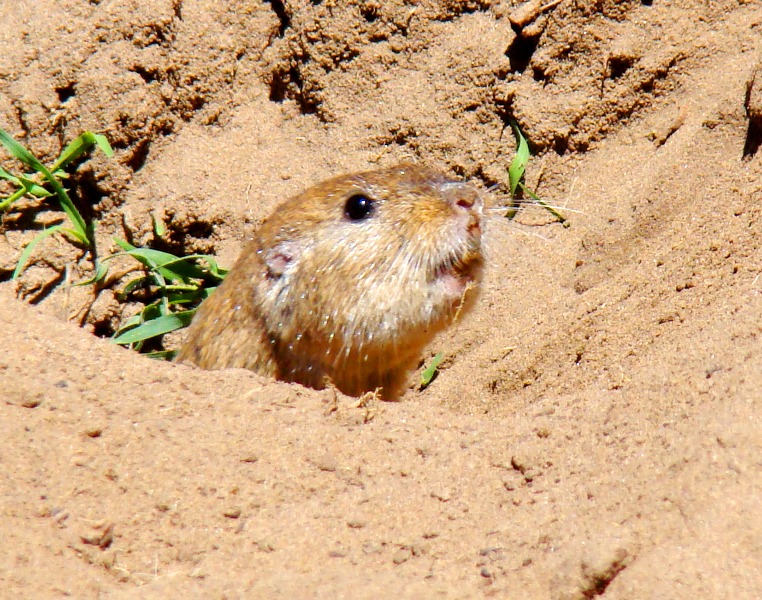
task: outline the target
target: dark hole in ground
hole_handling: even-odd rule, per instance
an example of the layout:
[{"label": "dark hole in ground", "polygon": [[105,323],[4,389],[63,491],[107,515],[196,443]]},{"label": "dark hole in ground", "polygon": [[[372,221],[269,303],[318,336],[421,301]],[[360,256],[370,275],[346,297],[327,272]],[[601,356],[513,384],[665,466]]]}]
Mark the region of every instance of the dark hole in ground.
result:
[{"label": "dark hole in ground", "polygon": [[156,80],[157,74],[155,71],[147,69],[141,66],[136,66],[131,70],[139,75],[146,83],[151,83]]},{"label": "dark hole in ground", "polygon": [[134,172],[139,171],[144,165],[148,156],[150,148],[150,143],[148,139],[142,139],[137,141],[129,158],[126,162],[127,166]]},{"label": "dark hole in ground", "polygon": [[56,86],[55,90],[61,103],[64,103],[76,95],[76,85],[73,81],[63,86],[57,87]]},{"label": "dark hole in ground", "polygon": [[92,324],[93,330],[93,334],[100,338],[108,338],[112,337],[115,332],[113,327],[109,321],[100,321]]},{"label": "dark hole in ground", "polygon": [[609,71],[609,77],[612,79],[617,79],[623,75],[632,65],[634,62],[634,58],[627,56],[620,56],[616,57],[610,57],[607,62]]},{"label": "dark hole in ground", "polygon": [[509,59],[511,71],[515,73],[521,73],[525,71],[539,43],[539,36],[535,37],[524,37],[521,32],[517,32],[517,35],[512,42],[506,52],[506,54]]},{"label": "dark hole in ground", "polygon": [[212,223],[204,221],[194,221],[188,225],[185,231],[185,235],[199,239],[207,239],[211,237],[215,231]]},{"label": "dark hole in ground", "polygon": [[371,23],[375,22],[379,16],[379,11],[377,6],[372,5],[368,6],[362,6],[360,9],[361,14],[367,23]]},{"label": "dark hole in ground", "polygon": [[554,152],[560,156],[562,156],[568,151],[569,147],[569,137],[564,136],[554,138],[553,143],[553,148]]},{"label": "dark hole in ground", "polygon": [[218,219],[204,220],[197,218],[189,222],[173,222],[173,217],[169,216],[166,223],[166,233],[161,237],[156,237],[152,244],[152,248],[171,253],[177,256],[186,256],[190,254],[214,254],[216,250],[213,239],[216,226],[220,224]]},{"label": "dark hole in ground", "polygon": [[755,155],[762,143],[762,124],[754,120],[750,119],[747,131],[743,152],[743,158],[749,158],[754,155]]},{"label": "dark hole in ground", "polygon": [[274,102],[281,103],[288,98],[292,99],[296,101],[302,114],[314,114],[318,113],[318,107],[320,103],[308,97],[304,94],[303,87],[304,86],[300,71],[297,66],[293,66],[285,73],[279,72],[273,73],[270,83],[270,90],[269,99]]}]

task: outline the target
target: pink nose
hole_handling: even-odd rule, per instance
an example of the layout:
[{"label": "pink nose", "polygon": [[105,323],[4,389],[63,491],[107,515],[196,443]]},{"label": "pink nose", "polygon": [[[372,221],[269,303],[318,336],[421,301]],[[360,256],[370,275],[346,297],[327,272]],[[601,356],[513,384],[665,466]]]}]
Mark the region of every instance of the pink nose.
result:
[{"label": "pink nose", "polygon": [[469,193],[459,195],[459,196],[456,202],[456,205],[467,210],[469,210],[475,207],[478,208],[481,202],[479,195],[473,190],[468,190]]},{"label": "pink nose", "polygon": [[441,191],[444,200],[452,205],[459,220],[463,225],[471,238],[478,243],[481,238],[482,232],[483,201],[481,196],[475,188],[467,184],[466,183],[447,183],[442,186]]},{"label": "pink nose", "polygon": [[442,194],[445,200],[452,204],[457,210],[461,210],[473,214],[481,215],[483,205],[483,201],[477,190],[469,185],[464,183],[448,183],[443,186]]}]

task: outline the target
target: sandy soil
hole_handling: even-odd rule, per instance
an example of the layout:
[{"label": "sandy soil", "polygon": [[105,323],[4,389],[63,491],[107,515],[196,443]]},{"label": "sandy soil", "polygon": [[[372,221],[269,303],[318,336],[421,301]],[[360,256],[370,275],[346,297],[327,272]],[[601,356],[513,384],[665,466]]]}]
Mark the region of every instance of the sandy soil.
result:
[{"label": "sandy soil", "polygon": [[[89,275],[93,258],[62,240],[47,240],[18,284],[8,281],[20,251],[41,227],[61,218],[52,206],[21,203],[2,218],[0,252],[0,596],[10,598],[579,598],[762,598],[762,176],[762,75],[751,81],[762,54],[762,7],[758,1],[559,2],[521,19],[520,3],[440,0],[372,2],[157,0],[21,0],[0,5],[0,125],[48,160],[85,128],[106,133],[118,152],[112,161],[97,155],[81,166],[71,184],[84,214],[97,223],[99,256],[113,251],[113,236],[180,252],[214,252],[229,266],[248,230],[282,198],[330,175],[413,158],[488,188],[492,207],[504,206],[514,142],[507,124],[516,118],[536,151],[527,180],[546,199],[567,208],[572,227],[564,228],[539,209],[525,208],[514,223],[496,213],[489,224],[489,274],[475,314],[431,346],[446,355],[441,374],[425,392],[412,386],[399,403],[369,403],[275,382],[244,371],[206,372],[145,358],[105,340],[138,306],[117,301],[118,283],[99,292],[68,285]],[[161,240],[153,234],[152,216],[168,227]]]}]

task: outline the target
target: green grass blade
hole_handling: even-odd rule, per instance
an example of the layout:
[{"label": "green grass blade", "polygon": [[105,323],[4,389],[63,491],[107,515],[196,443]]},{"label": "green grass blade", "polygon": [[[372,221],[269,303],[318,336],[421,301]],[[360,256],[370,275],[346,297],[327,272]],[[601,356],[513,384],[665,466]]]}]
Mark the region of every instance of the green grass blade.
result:
[{"label": "green grass blade", "polygon": [[0,127],[0,141],[13,156],[42,174],[48,181],[58,197],[62,209],[73,223],[74,227],[72,235],[82,243],[88,246],[92,245],[91,234],[83,218],[60,183],[43,164],[4,130]]},{"label": "green grass blade", "polygon": [[17,200],[22,197],[26,194],[26,190],[22,187],[10,196],[1,201],[0,202],[0,212],[6,210],[12,204]]},{"label": "green grass blade", "polygon": [[151,278],[147,276],[142,276],[134,279],[127,283],[122,291],[118,295],[118,299],[121,301],[125,301],[130,293],[136,289],[141,287],[145,287],[150,284]]},{"label": "green grass blade", "polygon": [[79,136],[65,147],[61,154],[51,168],[50,171],[54,172],[64,168],[84,154],[88,152],[92,147],[96,145],[109,157],[113,156],[113,151],[108,142],[105,136],[87,131]]},{"label": "green grass blade", "polygon": [[72,162],[88,151],[92,145],[85,137],[85,134],[82,134],[67,145],[61,153],[50,169],[51,172],[55,172],[66,167]]},{"label": "green grass blade", "polygon": [[168,361],[172,361],[177,354],[177,350],[164,350],[162,351],[156,351],[144,353],[144,357],[145,356],[152,359]]},{"label": "green grass blade", "polygon": [[39,198],[48,197],[52,196],[53,194],[41,186],[36,182],[24,176],[19,176],[18,179],[19,184],[23,187],[25,192]]},{"label": "green grass blade", "polygon": [[[0,178],[10,181],[22,189],[18,190],[12,196],[0,203],[0,210],[11,204],[14,201],[27,193],[31,194],[37,197],[46,197],[54,195],[36,182],[23,175],[19,176],[15,176],[0,167]],[[9,198],[13,198],[12,202]]]},{"label": "green grass blade", "polygon": [[92,134],[96,144],[107,157],[110,158],[114,156],[114,152],[107,139],[105,135],[99,134]]},{"label": "green grass blade", "polygon": [[214,291],[217,287],[196,287],[195,289],[174,293],[168,293],[167,296],[168,300],[171,305],[186,304],[197,303],[203,300]]},{"label": "green grass blade", "polygon": [[156,236],[160,238],[164,236],[166,232],[166,228],[161,220],[157,218],[155,214],[151,212],[151,217],[153,229]]},{"label": "green grass blade", "polygon": [[2,178],[10,181],[16,184],[16,185],[20,185],[19,179],[1,167],[0,168],[0,178]]},{"label": "green grass blade", "polygon": [[515,121],[511,121],[511,126],[517,142],[517,150],[515,155],[508,170],[509,176],[510,191],[512,196],[515,196],[515,193],[524,175],[527,164],[530,156],[528,144]]},{"label": "green grass blade", "polygon": [[570,225],[568,219],[559,212],[556,209],[549,205],[541,199],[535,193],[522,183],[521,182],[520,186],[523,191],[538,204],[557,218],[560,223],[565,227],[569,227]]},{"label": "green grass blade", "polygon": [[116,335],[120,335],[121,333],[134,328],[141,324],[143,321],[142,314],[136,314],[129,318],[119,330]]},{"label": "green grass blade", "polygon": [[202,279],[206,278],[206,272],[200,267],[190,262],[197,256],[180,257],[164,252],[147,248],[136,248],[124,240],[114,239],[115,243],[121,247],[124,251],[149,268],[157,270],[164,278],[172,280],[180,280],[186,282],[190,279]]},{"label": "green grass blade", "polygon": [[194,311],[193,309],[155,318],[116,336],[113,340],[116,343],[122,345],[136,343],[183,328],[190,324]]},{"label": "green grass blade", "polygon": [[79,282],[74,285],[76,286],[82,286],[91,285],[100,282],[105,279],[109,269],[108,263],[104,260],[99,262],[97,266],[93,275],[89,278],[85,280]]},{"label": "green grass blade", "polygon": [[430,365],[422,372],[421,379],[421,389],[425,389],[434,379],[438,372],[438,367],[441,362],[443,358],[443,354],[440,352],[434,356]]},{"label": "green grass blade", "polygon": [[145,305],[140,315],[142,320],[141,323],[145,323],[146,322],[168,314],[167,312],[163,312],[161,303],[158,301],[151,304]]},{"label": "green grass blade", "polygon": [[46,229],[39,234],[25,247],[20,256],[17,264],[11,278],[12,280],[16,280],[22,271],[37,244],[47,237],[54,234],[59,231],[66,231],[63,224],[59,224]]},{"label": "green grass blade", "polygon": [[205,261],[208,265],[209,273],[214,278],[221,282],[229,271],[229,269],[223,268],[219,266],[215,258],[209,255],[192,255],[192,257]]}]

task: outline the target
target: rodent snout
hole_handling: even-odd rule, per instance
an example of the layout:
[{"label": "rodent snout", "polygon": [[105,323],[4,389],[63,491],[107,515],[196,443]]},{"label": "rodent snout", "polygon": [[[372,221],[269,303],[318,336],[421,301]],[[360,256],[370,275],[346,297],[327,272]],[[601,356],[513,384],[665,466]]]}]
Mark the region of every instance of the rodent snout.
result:
[{"label": "rodent snout", "polygon": [[464,211],[473,215],[481,216],[483,208],[483,201],[478,191],[473,187],[465,183],[455,182],[442,185],[442,194],[445,200],[451,204],[457,210]]},{"label": "rodent snout", "polygon": [[442,195],[446,202],[452,206],[458,218],[463,224],[470,237],[478,243],[482,234],[482,219],[484,202],[477,189],[465,183],[457,182],[455,183],[448,183],[442,186]]}]

